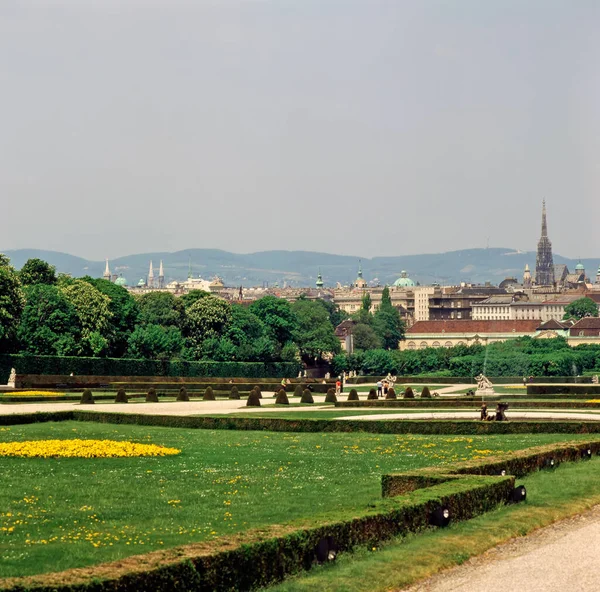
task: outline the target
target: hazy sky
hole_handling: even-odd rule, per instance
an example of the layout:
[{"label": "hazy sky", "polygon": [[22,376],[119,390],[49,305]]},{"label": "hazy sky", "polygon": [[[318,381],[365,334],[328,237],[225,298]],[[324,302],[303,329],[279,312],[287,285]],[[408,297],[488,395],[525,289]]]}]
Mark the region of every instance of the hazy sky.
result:
[{"label": "hazy sky", "polygon": [[0,0],[0,196],[3,208],[0,249],[31,247],[58,250],[94,259],[141,252],[202,247],[244,252],[275,249],[298,249],[367,256],[436,252],[489,245],[534,250],[538,237],[542,198],[548,201],[549,233],[556,252],[566,256],[599,256],[600,182],[600,2],[596,0],[389,0],[85,0]]}]

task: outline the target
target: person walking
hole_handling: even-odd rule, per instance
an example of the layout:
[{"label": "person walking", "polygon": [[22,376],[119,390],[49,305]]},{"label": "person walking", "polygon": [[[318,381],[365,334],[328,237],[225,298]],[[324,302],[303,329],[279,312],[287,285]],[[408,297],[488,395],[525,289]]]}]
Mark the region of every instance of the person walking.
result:
[{"label": "person walking", "polygon": [[388,391],[389,387],[389,383],[386,379],[383,384],[383,392],[384,396],[387,396]]},{"label": "person walking", "polygon": [[336,390],[336,395],[339,395],[341,392],[341,382],[339,378],[338,378],[335,384]]},{"label": "person walking", "polygon": [[382,394],[383,384],[381,380],[378,380],[377,385],[377,394],[378,398],[382,396]]}]

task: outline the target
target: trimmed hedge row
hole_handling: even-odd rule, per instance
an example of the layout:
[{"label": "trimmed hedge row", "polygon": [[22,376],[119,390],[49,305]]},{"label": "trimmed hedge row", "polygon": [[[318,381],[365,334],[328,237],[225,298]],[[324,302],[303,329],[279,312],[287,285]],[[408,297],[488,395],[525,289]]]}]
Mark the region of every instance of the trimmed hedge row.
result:
[{"label": "trimmed hedge row", "polygon": [[[436,376],[428,375],[424,376],[416,375],[406,375],[402,376],[397,376],[396,384],[477,384],[473,377],[466,376],[451,377],[447,376]],[[575,383],[579,384],[592,382],[592,375],[587,376],[550,376],[534,377],[534,382],[553,383]],[[347,384],[359,384],[374,383],[380,380],[384,380],[386,376],[359,376],[345,379]],[[498,377],[488,377],[493,384],[507,384],[522,383],[523,376],[502,376]]]},{"label": "trimmed hedge row", "polygon": [[530,394],[534,396],[544,395],[565,394],[580,394],[585,395],[600,394],[600,385],[595,384],[583,385],[567,385],[563,384],[557,385],[530,385],[527,386],[527,394]]},{"label": "trimmed hedge row", "polygon": [[514,422],[497,422],[433,420],[428,421],[410,420],[382,420],[376,421],[313,419],[293,419],[217,416],[175,416],[145,415],[74,410],[61,412],[42,412],[31,414],[0,415],[0,425],[14,425],[20,423],[71,420],[105,423],[193,429],[215,429],[251,431],[298,432],[314,433],[318,432],[408,434],[437,435],[471,435],[540,433],[591,434],[600,433],[600,422],[546,422],[542,421]]},{"label": "trimmed hedge row", "polygon": [[[188,376],[260,378],[265,376],[283,378],[297,375],[302,366],[297,362],[275,362],[269,363],[247,362],[212,362],[202,361],[198,362],[128,359],[44,356],[5,354],[0,357],[0,372],[5,373],[14,367],[18,374],[45,375],[67,375],[71,374],[91,376]],[[8,378],[2,382],[5,384]]]},{"label": "trimmed hedge row", "polygon": [[555,468],[562,462],[573,462],[587,458],[587,454],[596,455],[600,453],[600,439],[594,439],[586,442],[579,442],[550,444],[513,452],[506,458],[496,458],[492,457],[482,460],[472,460],[459,463],[455,463],[446,469],[439,467],[428,467],[407,473],[393,474],[382,475],[382,497],[393,497],[453,479],[461,475],[502,475],[502,473],[519,477],[551,467]]},{"label": "trimmed hedge row", "polygon": [[[427,408],[466,408],[477,410],[481,404],[481,398],[468,400],[460,399],[417,399],[379,400],[344,401],[335,403],[335,407],[346,408]],[[546,400],[534,401],[515,401],[511,400],[511,404],[517,408],[582,409],[600,409],[600,403],[590,403],[582,401],[571,402],[567,401]],[[487,396],[485,401],[496,403],[497,399],[491,400]],[[501,397],[502,401],[506,400],[506,397]]]}]

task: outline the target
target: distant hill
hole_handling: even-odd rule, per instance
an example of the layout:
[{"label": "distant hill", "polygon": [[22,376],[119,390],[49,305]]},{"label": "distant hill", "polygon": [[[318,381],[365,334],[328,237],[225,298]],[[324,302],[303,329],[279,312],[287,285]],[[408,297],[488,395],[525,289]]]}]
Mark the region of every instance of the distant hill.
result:
[{"label": "distant hill", "polygon": [[[124,275],[130,285],[147,276],[150,259],[157,276],[159,262],[162,258],[167,282],[187,278],[190,262],[193,275],[208,279],[218,274],[228,286],[248,286],[288,282],[292,286],[313,286],[320,268],[326,286],[335,286],[336,282],[348,284],[356,280],[359,262],[361,258],[364,278],[368,281],[377,280],[382,284],[391,284],[399,277],[402,270],[406,270],[412,279],[425,285],[435,282],[445,285],[462,282],[481,283],[488,281],[496,284],[510,276],[521,279],[526,262],[534,272],[536,253],[517,251],[507,248],[461,250],[442,253],[388,257],[364,258],[305,251],[268,251],[249,254],[236,254],[214,249],[191,249],[173,253],[157,252],[125,256],[110,261],[111,272]],[[77,277],[88,275],[100,278],[104,271],[105,262],[92,261],[60,252],[29,249],[4,251],[16,268],[20,268],[27,259],[35,257],[48,261],[59,271]],[[589,276],[594,278],[600,262],[600,258],[581,260]],[[554,254],[555,264],[566,264],[571,271],[579,261]]]}]

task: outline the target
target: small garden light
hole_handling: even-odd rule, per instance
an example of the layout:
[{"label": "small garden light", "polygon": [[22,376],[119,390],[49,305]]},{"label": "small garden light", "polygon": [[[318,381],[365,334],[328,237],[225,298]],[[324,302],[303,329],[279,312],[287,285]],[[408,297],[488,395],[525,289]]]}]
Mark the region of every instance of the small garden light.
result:
[{"label": "small garden light", "polygon": [[549,458],[551,459],[546,459],[544,464],[545,468],[551,469],[555,469],[558,465],[558,464],[554,458]]},{"label": "small garden light", "polygon": [[440,527],[447,527],[450,522],[450,512],[448,508],[444,507],[438,507],[431,515],[429,521],[430,525]]},{"label": "small garden light", "polygon": [[337,545],[333,537],[329,536],[327,537],[323,537],[319,542],[315,550],[316,559],[319,564],[325,563],[327,561],[333,561],[336,559],[338,550]]},{"label": "small garden light", "polygon": [[582,454],[582,459],[587,460],[591,459],[592,457],[592,450],[588,448],[588,449],[583,450],[581,454]]},{"label": "small garden light", "polygon": [[521,485],[516,487],[512,490],[509,501],[513,503],[518,503],[522,502],[526,500],[526,490],[525,486]]}]

